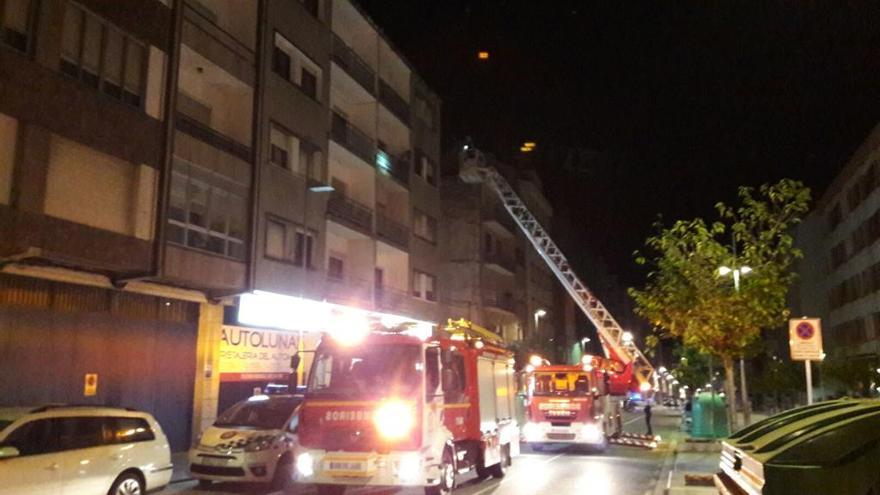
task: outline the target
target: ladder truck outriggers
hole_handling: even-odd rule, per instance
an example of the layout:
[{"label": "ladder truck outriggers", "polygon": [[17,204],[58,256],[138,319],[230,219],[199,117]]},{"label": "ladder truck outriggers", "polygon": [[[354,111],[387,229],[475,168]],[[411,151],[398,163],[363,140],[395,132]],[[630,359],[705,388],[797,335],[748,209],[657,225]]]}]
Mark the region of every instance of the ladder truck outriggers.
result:
[{"label": "ladder truck outriggers", "polygon": [[[590,357],[582,363],[584,371],[588,366],[594,370],[590,373],[583,371],[588,381],[590,374],[601,368],[603,391],[593,398],[603,396],[624,396],[632,390],[644,393],[650,391],[654,371],[652,366],[635,344],[631,333],[625,331],[601,302],[576,275],[567,259],[510,184],[495,168],[488,164],[485,155],[466,143],[460,151],[460,176],[464,182],[486,184],[498,197],[502,205],[581,310],[596,328],[606,358],[594,363]],[[592,405],[589,414],[602,419],[604,437],[615,443],[649,447],[655,446],[653,438],[622,434],[619,420],[609,421],[608,417],[619,418],[619,400],[609,406],[607,399],[603,408],[599,407],[599,400],[586,400]],[[588,431],[582,429],[581,433],[594,433],[591,426]],[[578,372],[573,371],[576,382]],[[598,376],[592,382],[599,383]],[[616,426],[609,430],[609,424]],[[525,424],[525,428],[535,430]]]},{"label": "ladder truck outriggers", "polygon": [[447,328],[420,336],[405,324],[392,328],[377,328],[358,336],[352,333],[325,335],[316,349],[297,428],[300,446],[295,463],[297,481],[314,484],[320,495],[344,493],[347,487],[371,486],[423,487],[427,495],[452,493],[456,474],[474,470],[481,477],[502,477],[519,451],[520,432],[515,419],[515,380],[513,355],[497,335],[466,320],[450,321]]}]

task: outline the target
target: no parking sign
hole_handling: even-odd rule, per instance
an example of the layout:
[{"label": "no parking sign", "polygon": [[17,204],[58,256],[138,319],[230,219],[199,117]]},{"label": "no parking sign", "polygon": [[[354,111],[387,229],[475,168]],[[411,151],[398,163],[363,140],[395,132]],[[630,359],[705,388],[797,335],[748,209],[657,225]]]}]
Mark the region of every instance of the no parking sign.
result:
[{"label": "no parking sign", "polygon": [[789,320],[789,340],[791,356],[791,360],[812,361],[821,361],[823,353],[821,330],[821,320],[817,318],[803,318]]}]

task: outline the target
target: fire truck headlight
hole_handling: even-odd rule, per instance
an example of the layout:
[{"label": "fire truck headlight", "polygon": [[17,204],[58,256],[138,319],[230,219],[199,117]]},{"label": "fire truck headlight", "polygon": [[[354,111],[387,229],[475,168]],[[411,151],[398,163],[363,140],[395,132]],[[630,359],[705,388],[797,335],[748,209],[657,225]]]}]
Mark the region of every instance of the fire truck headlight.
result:
[{"label": "fire truck headlight", "polygon": [[408,435],[414,426],[415,422],[414,414],[412,408],[407,404],[401,401],[391,400],[380,405],[376,410],[373,417],[374,423],[380,436],[386,440],[398,440],[402,439]]},{"label": "fire truck headlight", "polygon": [[311,477],[314,473],[314,460],[311,454],[307,452],[304,452],[297,457],[296,462],[296,467],[298,472],[304,477]]},{"label": "fire truck headlight", "polygon": [[596,424],[588,423],[582,428],[581,433],[584,441],[591,443],[600,443],[603,439],[603,434],[600,428]]},{"label": "fire truck headlight", "polygon": [[539,425],[529,422],[524,425],[522,430],[523,436],[527,442],[532,442],[541,440],[542,433]]},{"label": "fire truck headlight", "polygon": [[397,475],[401,480],[408,481],[415,481],[419,476],[421,472],[421,459],[418,453],[409,453],[402,456],[397,465]]}]

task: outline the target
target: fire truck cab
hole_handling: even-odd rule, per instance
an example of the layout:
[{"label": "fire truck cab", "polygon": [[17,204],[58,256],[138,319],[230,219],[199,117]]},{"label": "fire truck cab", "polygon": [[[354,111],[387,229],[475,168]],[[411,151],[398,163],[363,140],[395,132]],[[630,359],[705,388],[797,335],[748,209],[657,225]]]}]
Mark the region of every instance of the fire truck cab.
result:
[{"label": "fire truck cab", "polygon": [[424,487],[427,494],[452,493],[457,473],[474,470],[481,476],[503,476],[513,457],[519,453],[519,432],[514,413],[515,386],[512,355],[495,335],[468,322],[452,322],[446,330],[425,338],[402,331],[373,331],[356,341],[325,336],[317,347],[299,420],[298,431],[300,447],[296,459],[296,475],[299,482],[315,484],[319,494],[342,494],[348,486],[397,486]]},{"label": "fire truck cab", "polygon": [[534,450],[541,450],[546,443],[561,443],[578,444],[604,450],[607,446],[609,438],[619,433],[621,428],[618,401],[611,400],[607,376],[614,372],[600,365],[607,360],[597,358],[588,358],[583,365],[551,365],[529,366],[526,371],[523,382],[525,388],[527,421],[522,428],[523,438]]}]

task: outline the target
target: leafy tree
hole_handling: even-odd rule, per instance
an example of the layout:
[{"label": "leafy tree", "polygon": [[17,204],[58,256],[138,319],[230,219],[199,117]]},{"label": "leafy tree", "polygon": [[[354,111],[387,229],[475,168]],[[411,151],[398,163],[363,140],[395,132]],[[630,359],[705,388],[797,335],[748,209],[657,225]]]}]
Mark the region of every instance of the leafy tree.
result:
[{"label": "leafy tree", "polygon": [[[731,422],[736,425],[734,361],[759,337],[762,328],[769,329],[782,325],[789,315],[786,305],[786,295],[793,278],[790,265],[802,254],[794,247],[790,231],[808,210],[810,191],[799,182],[785,179],[775,184],[762,186],[756,190],[748,187],[739,188],[740,205],[735,207],[717,203],[718,220],[708,224],[704,219],[680,220],[667,227],[658,224],[658,233],[646,240],[647,254],[637,253],[635,262],[651,266],[644,288],[628,291],[637,304],[636,313],[650,321],[661,336],[677,338],[686,346],[719,357],[725,371],[725,385]],[[720,266],[735,267],[749,266],[752,271],[741,280],[739,290],[735,290],[731,279],[718,276]]]},{"label": "leafy tree", "polygon": [[678,363],[672,371],[672,373],[682,386],[686,386],[692,391],[702,387],[709,382],[710,377],[708,355],[699,352],[696,348],[688,347],[679,344],[673,349],[673,354]]}]

